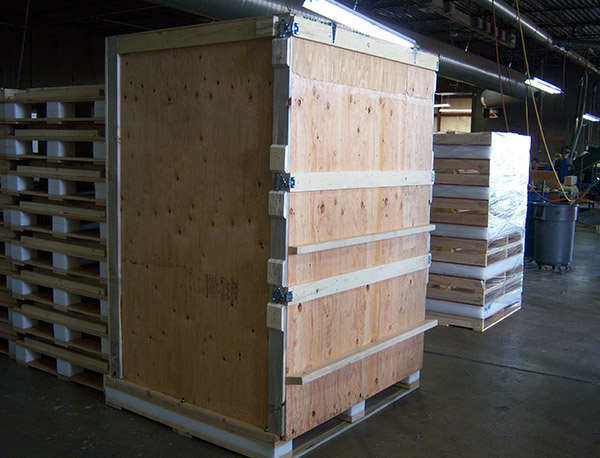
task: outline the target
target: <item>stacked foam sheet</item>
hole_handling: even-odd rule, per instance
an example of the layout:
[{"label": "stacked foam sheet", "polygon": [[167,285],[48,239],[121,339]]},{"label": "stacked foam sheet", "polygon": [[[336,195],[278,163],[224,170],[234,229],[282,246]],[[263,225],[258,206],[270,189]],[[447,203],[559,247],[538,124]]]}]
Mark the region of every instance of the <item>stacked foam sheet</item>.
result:
[{"label": "stacked foam sheet", "polygon": [[527,205],[527,192],[530,138],[512,133],[485,132],[472,134],[435,134],[434,139],[436,181],[433,193],[431,220],[436,226],[431,242],[432,261],[428,291],[427,314],[443,323],[464,326],[479,330],[484,330],[520,308],[522,287],[524,235]]}]

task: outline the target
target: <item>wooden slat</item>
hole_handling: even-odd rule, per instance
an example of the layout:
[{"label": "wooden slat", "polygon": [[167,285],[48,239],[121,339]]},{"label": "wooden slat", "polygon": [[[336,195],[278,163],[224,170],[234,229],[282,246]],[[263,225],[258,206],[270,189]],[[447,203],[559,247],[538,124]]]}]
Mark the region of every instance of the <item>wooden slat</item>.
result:
[{"label": "wooden slat", "polygon": [[18,165],[15,172],[10,173],[17,175],[27,177],[32,177],[49,178],[74,181],[93,182],[101,182],[105,181],[104,172],[100,170],[90,170],[65,168],[45,167]]},{"label": "wooden slat", "polygon": [[403,260],[366,269],[310,282],[291,287],[287,290],[293,292],[293,300],[289,303],[295,303],[308,301],[349,290],[372,283],[383,281],[395,277],[425,269],[429,267],[429,255],[425,255]]},{"label": "wooden slat", "polygon": [[98,372],[104,373],[108,373],[108,364],[106,361],[89,356],[64,348],[63,348],[28,337],[18,344],[33,351],[58,359],[64,360],[76,365]]},{"label": "wooden slat", "polygon": [[21,201],[17,209],[30,213],[69,217],[69,218],[80,219],[88,221],[96,221],[105,222],[105,210],[98,210],[60,205],[49,204],[34,202]]},{"label": "wooden slat", "polygon": [[10,97],[10,101],[17,103],[41,103],[53,101],[66,102],[76,102],[104,100],[104,85],[84,85],[82,86],[48,87],[44,88],[33,88],[22,91],[13,92]]},{"label": "wooden slat", "polygon": [[31,282],[43,286],[61,289],[78,294],[85,295],[96,298],[102,299],[106,299],[106,288],[92,283],[85,282],[83,279],[76,281],[70,279],[53,276],[31,271],[23,270],[18,278],[26,282]]},{"label": "wooden slat", "polygon": [[338,371],[349,365],[353,364],[382,351],[392,346],[409,339],[434,327],[437,326],[437,320],[424,320],[416,325],[380,340],[372,343],[310,368],[297,374],[291,375],[286,378],[286,383],[290,385],[304,385],[337,371]]},{"label": "wooden slat", "polygon": [[434,145],[467,145],[490,146],[492,141],[492,132],[482,132],[478,133],[460,134],[462,133],[450,134],[446,133],[433,135],[433,139]]},{"label": "wooden slat", "polygon": [[106,261],[106,252],[104,248],[100,248],[78,244],[73,244],[56,241],[49,239],[45,239],[28,236],[22,236],[20,240],[20,245],[35,249],[51,252],[60,253],[71,256],[100,261]]},{"label": "wooden slat", "polygon": [[424,225],[392,231],[344,239],[336,240],[314,244],[298,246],[289,246],[289,254],[305,254],[345,247],[361,244],[385,240],[393,238],[400,237],[433,231],[436,227],[433,225]]},{"label": "wooden slat", "polygon": [[291,175],[295,180],[295,186],[289,190],[292,192],[316,191],[369,188],[426,185],[432,185],[432,175],[431,171],[364,171],[360,172],[318,172],[296,173]]},{"label": "wooden slat", "polygon": [[97,322],[75,317],[67,313],[49,310],[33,305],[24,303],[19,310],[23,314],[31,318],[37,319],[55,324],[62,325],[70,329],[101,337],[107,337],[107,327],[106,323]]}]

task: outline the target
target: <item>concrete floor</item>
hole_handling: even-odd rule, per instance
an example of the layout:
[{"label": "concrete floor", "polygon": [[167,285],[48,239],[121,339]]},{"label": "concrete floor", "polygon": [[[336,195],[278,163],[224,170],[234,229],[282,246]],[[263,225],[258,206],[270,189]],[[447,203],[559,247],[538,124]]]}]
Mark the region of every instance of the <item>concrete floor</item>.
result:
[{"label": "concrete floor", "polygon": [[[306,456],[313,457],[345,457],[546,456],[600,456],[600,236],[591,232],[577,232],[574,272],[567,274],[539,272],[533,263],[526,265],[523,309],[483,334],[459,328],[438,327],[426,334],[424,363],[421,388],[383,411]],[[39,371],[19,366],[6,357],[0,357],[0,456],[5,457],[125,457],[142,456],[163,457],[186,456],[233,457],[237,455],[197,439],[189,439],[172,432],[169,428],[131,413],[112,409],[104,405],[101,393],[56,378]],[[600,215],[587,213],[580,220],[600,225]]]}]

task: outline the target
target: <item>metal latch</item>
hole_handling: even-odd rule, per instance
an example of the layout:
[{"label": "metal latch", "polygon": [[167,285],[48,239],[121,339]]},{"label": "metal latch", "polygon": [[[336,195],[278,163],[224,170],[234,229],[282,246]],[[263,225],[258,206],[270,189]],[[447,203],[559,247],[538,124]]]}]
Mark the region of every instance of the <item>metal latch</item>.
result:
[{"label": "metal latch", "polygon": [[291,302],[293,299],[293,293],[292,291],[288,291],[284,288],[280,287],[274,287],[272,295],[272,299],[274,303],[279,304],[283,302]]},{"label": "metal latch", "polygon": [[432,184],[436,183],[435,182],[435,180],[436,174],[434,170],[432,170]]},{"label": "metal latch", "polygon": [[282,38],[287,37],[293,35],[297,35],[299,32],[299,23],[292,21],[291,23],[286,21],[285,19],[281,19],[277,25],[277,32],[279,37]]},{"label": "metal latch", "polygon": [[289,175],[282,173],[277,173],[275,176],[275,190],[278,191],[287,190],[291,189],[295,187],[295,178]]}]

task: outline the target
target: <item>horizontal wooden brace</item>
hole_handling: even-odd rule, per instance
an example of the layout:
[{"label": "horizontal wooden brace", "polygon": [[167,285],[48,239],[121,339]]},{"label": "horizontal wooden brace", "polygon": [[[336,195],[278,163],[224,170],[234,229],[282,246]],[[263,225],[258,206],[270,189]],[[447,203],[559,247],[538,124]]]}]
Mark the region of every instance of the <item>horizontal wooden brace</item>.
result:
[{"label": "horizontal wooden brace", "polygon": [[298,246],[289,246],[289,254],[293,254],[298,255],[328,250],[384,240],[427,232],[435,230],[435,225],[423,225],[386,232],[330,241],[314,244]]},{"label": "horizontal wooden brace", "polygon": [[398,261],[323,279],[305,283],[288,288],[287,293],[291,293],[291,299],[287,303],[297,303],[316,299],[349,290],[370,284],[379,282],[399,276],[428,268],[430,264],[430,255],[428,254]]},{"label": "horizontal wooden brace", "polygon": [[296,374],[286,377],[286,384],[291,385],[304,385],[314,381],[378,353],[397,344],[407,340],[432,328],[437,326],[437,320],[425,320],[409,328],[400,331],[384,338],[343,354],[337,357],[314,366]]},{"label": "horizontal wooden brace", "polygon": [[295,183],[293,187],[288,190],[291,192],[321,191],[330,190],[408,186],[429,185],[433,185],[433,175],[432,171],[348,171],[344,172],[318,172],[292,173],[290,178],[293,178]]}]

